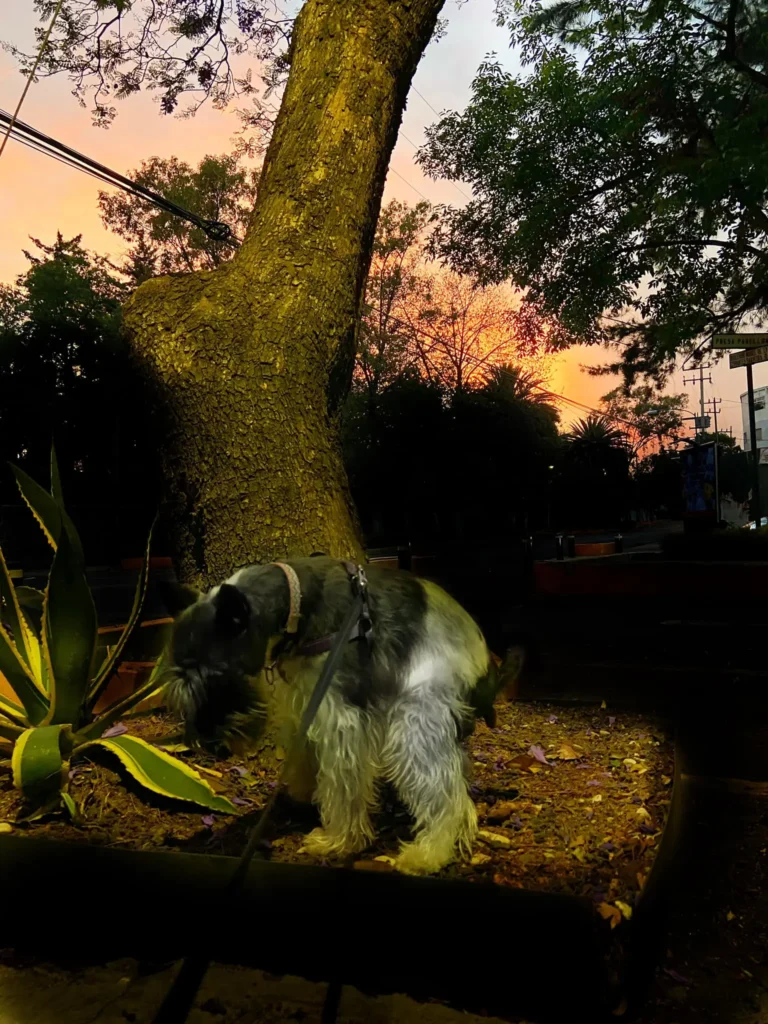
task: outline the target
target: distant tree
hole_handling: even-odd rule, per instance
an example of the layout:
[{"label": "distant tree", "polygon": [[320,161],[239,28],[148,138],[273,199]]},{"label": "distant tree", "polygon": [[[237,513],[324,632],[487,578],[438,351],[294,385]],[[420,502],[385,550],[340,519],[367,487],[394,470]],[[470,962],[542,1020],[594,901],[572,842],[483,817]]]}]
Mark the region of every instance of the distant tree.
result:
[{"label": "distant tree", "polygon": [[618,355],[611,368],[622,369],[631,383],[639,372],[664,377],[679,350],[690,351],[696,340],[765,316],[768,307],[768,170],[764,156],[768,119],[766,8],[762,0],[665,0],[628,0],[619,4],[602,0],[565,0],[550,4],[504,0],[514,45],[526,71],[518,76],[491,59],[480,67],[466,111],[445,115],[429,132],[422,163],[432,174],[470,183],[474,198],[448,215],[436,248],[459,270],[487,281],[509,280],[526,291],[530,305],[551,327],[557,344],[616,342]]},{"label": "distant tree", "polygon": [[483,387],[490,394],[494,394],[514,400],[543,405],[551,405],[553,396],[546,386],[547,376],[538,374],[532,369],[525,369],[512,363],[502,363],[487,370]]},{"label": "distant tree", "polygon": [[375,398],[402,376],[407,369],[413,366],[417,356],[413,331],[408,320],[408,309],[424,266],[424,229],[431,218],[430,205],[424,201],[413,207],[394,199],[382,209],[377,226],[371,265],[367,280],[359,333],[356,363],[356,384],[363,386],[372,408]]},{"label": "distant tree", "polygon": [[663,449],[644,457],[637,463],[634,473],[635,495],[635,503],[644,515],[651,519],[665,518],[678,519],[682,516],[682,474],[679,454]]},{"label": "distant tree", "polygon": [[627,512],[630,498],[630,467],[631,449],[624,432],[604,416],[589,416],[574,424],[562,437],[562,446],[559,464],[559,496],[558,503],[561,513],[572,521],[572,525],[597,527],[618,525]]},{"label": "distant tree", "polygon": [[591,415],[586,418],[578,420],[563,437],[570,448],[586,459],[602,458],[605,452],[625,451],[627,447],[626,433],[614,425],[607,416]]},{"label": "distant tree", "polygon": [[428,540],[432,543],[448,530],[444,503],[446,446],[448,422],[444,393],[434,383],[424,380],[413,367],[405,370],[373,399],[364,390],[355,390],[349,396],[344,408],[342,436],[345,463],[366,542],[370,547]]},{"label": "distant tree", "polygon": [[541,337],[522,337],[518,297],[507,288],[482,288],[472,278],[463,278],[433,264],[425,253],[427,227],[438,219],[426,202],[413,207],[395,200],[385,207],[379,220],[360,327],[354,387],[364,387],[371,400],[413,366],[449,395],[469,389],[482,387],[494,367],[513,359],[517,374],[531,372],[541,384],[545,376]]},{"label": "distant tree", "polygon": [[68,240],[59,233],[52,245],[33,239],[35,250],[25,253],[30,266],[13,286],[0,289],[0,447],[3,459],[19,463],[38,479],[46,479],[51,441],[56,443],[62,472],[74,502],[125,503],[127,493],[134,487],[139,500],[155,501],[153,462],[144,416],[145,407],[134,384],[121,335],[121,303],[128,289],[108,261],[82,248],[80,235]]},{"label": "distant tree", "polygon": [[[125,270],[138,284],[153,275],[215,268],[232,257],[234,250],[232,244],[213,240],[201,229],[135,195],[99,191],[99,205],[105,226],[132,244]],[[132,180],[206,220],[226,223],[238,238],[244,235],[255,199],[259,172],[240,166],[237,156],[205,156],[196,169],[175,157],[167,159],[156,157],[143,161],[139,168],[127,174]]]},{"label": "distant tree", "polygon": [[694,443],[710,443],[717,440],[721,449],[736,452],[741,450],[734,437],[729,434],[718,431],[718,433],[703,431],[698,433],[694,439]]},{"label": "distant tree", "polygon": [[482,386],[491,367],[520,357],[522,347],[518,332],[517,307],[519,303],[508,288],[500,286],[481,287],[477,280],[442,269],[420,279],[412,300],[406,307],[406,318],[412,331],[419,366],[424,375],[437,382],[452,395]]},{"label": "distant tree", "polygon": [[[345,459],[354,496],[369,544],[393,544],[406,540],[435,544],[469,540],[475,543],[511,541],[526,525],[543,518],[541,496],[558,449],[557,410],[536,396],[535,400],[509,384],[509,377],[451,395],[437,380],[426,378],[411,366],[375,398],[375,414],[370,416],[368,396],[361,388],[351,394],[345,406],[343,439]],[[511,379],[532,381],[532,376],[508,367]]]},{"label": "distant tree", "polygon": [[678,433],[683,428],[683,415],[688,399],[686,394],[668,395],[648,384],[639,384],[627,388],[619,387],[602,396],[608,415],[626,423],[626,435],[635,455],[651,442],[655,442],[661,448],[678,441]]}]

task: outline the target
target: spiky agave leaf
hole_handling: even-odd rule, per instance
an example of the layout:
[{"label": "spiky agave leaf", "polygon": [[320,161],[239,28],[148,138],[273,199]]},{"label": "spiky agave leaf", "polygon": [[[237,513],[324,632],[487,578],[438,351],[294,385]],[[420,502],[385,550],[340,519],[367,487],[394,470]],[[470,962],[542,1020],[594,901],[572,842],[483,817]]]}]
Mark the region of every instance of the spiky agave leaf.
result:
[{"label": "spiky agave leaf", "polygon": [[6,679],[23,707],[26,717],[33,726],[43,721],[49,710],[49,699],[33,676],[31,670],[21,656],[12,638],[0,622],[0,671]]},{"label": "spiky agave leaf", "polygon": [[43,607],[43,651],[50,679],[51,704],[44,725],[70,724],[76,728],[81,724],[96,644],[97,622],[94,602],[86,579],[81,553],[71,542],[69,529],[62,529],[50,574]]},{"label": "spiky agave leaf", "polygon": [[226,798],[216,794],[209,784],[191,767],[138,737],[123,735],[118,737],[102,738],[91,742],[78,749],[81,751],[95,747],[105,749],[117,756],[125,768],[142,786],[150,791],[166,797],[194,803],[221,813],[237,813],[235,806]]},{"label": "spiky agave leaf", "polygon": [[61,788],[63,761],[61,747],[61,734],[63,725],[49,725],[27,729],[15,742],[12,755],[13,785],[24,792],[25,796],[38,802]]}]

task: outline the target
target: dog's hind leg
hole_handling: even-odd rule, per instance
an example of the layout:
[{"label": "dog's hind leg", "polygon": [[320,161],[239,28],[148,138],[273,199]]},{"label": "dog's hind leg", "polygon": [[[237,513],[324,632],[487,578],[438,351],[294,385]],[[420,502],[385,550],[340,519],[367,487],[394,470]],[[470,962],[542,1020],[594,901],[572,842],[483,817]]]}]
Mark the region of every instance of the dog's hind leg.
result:
[{"label": "dog's hind leg", "polygon": [[386,777],[391,780],[415,819],[416,836],[413,842],[404,845],[396,863],[397,870],[413,874],[435,873],[455,858],[457,852],[469,853],[477,831],[477,813],[468,793],[465,769],[465,754],[457,739],[457,723],[464,709],[453,699],[444,687],[428,686],[400,698],[390,712],[389,725],[382,757]]},{"label": "dog's hind leg", "polygon": [[376,803],[376,784],[380,729],[374,716],[347,702],[340,693],[331,690],[323,702],[309,734],[317,762],[317,782],[314,800],[319,805],[322,827],[311,832],[305,845],[310,853],[320,856],[339,855],[358,852],[368,845],[374,837],[370,814]]}]

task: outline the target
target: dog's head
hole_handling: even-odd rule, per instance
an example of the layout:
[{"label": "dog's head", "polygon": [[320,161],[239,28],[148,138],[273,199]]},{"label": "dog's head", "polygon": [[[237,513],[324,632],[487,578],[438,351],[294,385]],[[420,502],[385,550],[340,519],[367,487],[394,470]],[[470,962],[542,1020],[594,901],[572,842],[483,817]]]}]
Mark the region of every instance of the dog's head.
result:
[{"label": "dog's head", "polygon": [[263,669],[269,635],[261,629],[250,600],[238,587],[225,583],[205,595],[179,590],[165,598],[170,610],[177,611],[182,607],[173,627],[170,649],[170,679],[166,688],[167,705],[183,719],[188,742],[223,743],[229,744],[239,736],[246,739],[253,736],[264,709],[254,685],[254,679]]}]

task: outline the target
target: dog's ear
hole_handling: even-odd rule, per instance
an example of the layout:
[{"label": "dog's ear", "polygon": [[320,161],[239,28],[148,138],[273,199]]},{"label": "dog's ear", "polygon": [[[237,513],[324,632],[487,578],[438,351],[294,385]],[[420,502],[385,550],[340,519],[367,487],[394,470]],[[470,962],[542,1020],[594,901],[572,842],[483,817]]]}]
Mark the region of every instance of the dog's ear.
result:
[{"label": "dog's ear", "polygon": [[229,638],[239,636],[247,629],[251,614],[250,604],[244,594],[237,587],[230,584],[224,583],[219,588],[214,599],[216,614],[215,619],[216,629],[219,634]]},{"label": "dog's ear", "polygon": [[190,587],[171,581],[159,581],[156,585],[157,592],[161,599],[169,615],[175,618],[184,610],[197,602],[202,595]]}]

